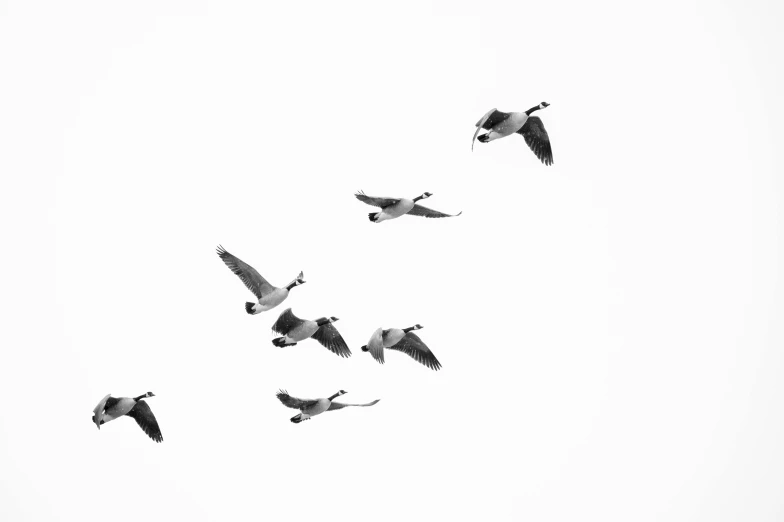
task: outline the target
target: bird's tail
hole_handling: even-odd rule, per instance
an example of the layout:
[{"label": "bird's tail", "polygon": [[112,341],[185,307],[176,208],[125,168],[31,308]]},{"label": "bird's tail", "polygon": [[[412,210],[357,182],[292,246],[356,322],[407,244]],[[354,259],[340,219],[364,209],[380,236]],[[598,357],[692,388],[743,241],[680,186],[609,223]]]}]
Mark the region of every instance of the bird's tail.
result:
[{"label": "bird's tail", "polygon": [[489,138],[489,133],[481,135],[477,138],[481,143],[485,143],[488,142]]},{"label": "bird's tail", "polygon": [[291,422],[296,424],[302,422],[302,415],[301,413],[296,415],[290,419]]},{"label": "bird's tail", "polygon": [[245,309],[248,314],[253,315],[260,313],[255,310],[255,303],[250,302],[246,302],[245,305]]},{"label": "bird's tail", "polygon": [[277,347],[281,347],[292,346],[296,345],[298,343],[293,343],[287,344],[285,341],[285,337],[279,337],[272,340],[273,345]]},{"label": "bird's tail", "polygon": [[377,222],[376,219],[379,213],[369,213],[369,220],[372,222]]}]

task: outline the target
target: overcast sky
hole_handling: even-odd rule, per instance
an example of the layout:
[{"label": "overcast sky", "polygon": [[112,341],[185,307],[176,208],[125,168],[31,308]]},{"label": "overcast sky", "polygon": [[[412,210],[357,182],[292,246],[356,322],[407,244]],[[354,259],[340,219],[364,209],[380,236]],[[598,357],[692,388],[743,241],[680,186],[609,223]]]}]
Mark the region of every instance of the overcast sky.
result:
[{"label": "overcast sky", "polygon": [[[2,285],[3,353],[0,363],[0,519],[9,521],[280,520],[400,521],[413,520],[779,521],[784,517],[783,314],[781,271],[784,88],[781,2],[469,1],[326,2],[190,1],[0,1],[0,213],[4,224]],[[521,112],[545,100],[552,105],[539,113],[551,137],[555,165],[542,166],[518,135],[470,148],[475,122],[491,108]],[[300,318],[334,317],[354,356],[342,360],[311,339],[284,350],[272,346],[271,324],[288,305]],[[272,284],[285,285],[302,269],[306,280],[280,308],[252,317],[243,311],[252,296],[214,253],[218,243],[259,270]],[[360,350],[375,329],[416,325],[444,368],[437,373],[394,351],[382,367]],[[156,445],[127,417],[96,429],[89,417],[103,395],[134,396],[148,392],[165,441]],[[432,191],[426,206],[461,217],[433,221],[409,216],[375,225],[366,219],[371,208],[352,197],[360,189],[371,195],[409,198]],[[299,397],[324,397],[344,388],[344,402],[382,401],[372,408],[339,410],[295,426],[274,394],[280,387]]]}]

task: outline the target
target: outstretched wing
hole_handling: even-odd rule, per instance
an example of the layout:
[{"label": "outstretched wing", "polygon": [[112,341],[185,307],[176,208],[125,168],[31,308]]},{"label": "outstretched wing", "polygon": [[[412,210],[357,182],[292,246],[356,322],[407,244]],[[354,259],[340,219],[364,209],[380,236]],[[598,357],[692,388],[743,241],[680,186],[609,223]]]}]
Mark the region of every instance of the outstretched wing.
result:
[{"label": "outstretched wing", "polygon": [[285,390],[280,390],[276,395],[281,402],[281,403],[290,408],[299,409],[305,408],[313,405],[318,402],[318,400],[308,399],[301,399],[290,396]]},{"label": "outstretched wing", "polygon": [[431,209],[418,204],[415,204],[413,208],[406,214],[410,215],[419,216],[423,216],[429,218],[437,218],[452,217],[456,217],[462,214],[462,211],[456,215],[451,215],[434,210]]},{"label": "outstretched wing", "polygon": [[132,417],[147,435],[154,441],[159,443],[163,441],[162,434],[156,419],[147,403],[143,400],[139,400],[131,410],[126,414],[131,417]]},{"label": "outstretched wing", "polygon": [[383,328],[378,328],[373,334],[370,340],[367,345],[368,350],[374,359],[380,363],[384,365],[383,336]]},{"label": "outstretched wing", "polygon": [[272,330],[276,333],[283,335],[287,335],[291,330],[305,322],[293,314],[291,308],[288,308],[282,312],[272,327]]},{"label": "outstretched wing", "polygon": [[400,201],[400,198],[373,197],[365,195],[361,190],[354,195],[357,199],[369,205],[378,207],[383,208],[393,205]]},{"label": "outstretched wing", "polygon": [[392,346],[387,347],[387,349],[396,350],[404,353],[408,355],[418,362],[434,370],[440,369],[441,365],[435,356],[420,338],[414,332],[408,332],[399,342]]},{"label": "outstretched wing", "polygon": [[327,411],[337,410],[342,408],[351,406],[358,407],[366,407],[374,405],[380,401],[380,398],[371,402],[363,404],[350,404],[335,402],[331,402],[330,406]]},{"label": "outstretched wing", "polygon": [[338,331],[332,323],[327,323],[318,328],[318,329],[311,337],[316,340],[325,347],[334,353],[342,357],[351,357],[351,351]]},{"label": "outstretched wing", "polygon": [[540,118],[536,116],[530,116],[522,128],[516,132],[523,136],[528,146],[543,163],[548,166],[553,163],[553,156],[549,137]]},{"label": "outstretched wing", "polygon": [[252,267],[235,256],[226,251],[222,246],[218,246],[217,253],[228,267],[238,276],[249,290],[259,299],[276,289],[269,283]]}]

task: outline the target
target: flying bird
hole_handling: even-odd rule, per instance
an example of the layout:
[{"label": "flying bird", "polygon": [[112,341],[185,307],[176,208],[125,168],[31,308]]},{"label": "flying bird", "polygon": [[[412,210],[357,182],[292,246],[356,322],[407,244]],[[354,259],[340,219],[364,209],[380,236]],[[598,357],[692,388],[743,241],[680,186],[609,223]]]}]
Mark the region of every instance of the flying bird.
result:
[{"label": "flying bird", "polygon": [[301,271],[296,279],[283,288],[274,287],[268,282],[252,267],[235,256],[226,251],[222,246],[218,246],[217,253],[234,274],[238,275],[245,286],[257,297],[258,303],[246,302],[245,309],[248,314],[254,315],[274,308],[286,300],[291,289],[305,283],[303,273]]},{"label": "flying bird", "polygon": [[123,397],[119,398],[111,397],[111,394],[106,395],[93,410],[93,415],[92,420],[100,430],[101,425],[118,418],[122,416],[127,416],[132,417],[147,435],[154,441],[159,443],[163,441],[162,434],[156,419],[149,406],[143,399],[155,396],[151,391],[134,398]]},{"label": "flying bird", "polygon": [[338,317],[323,317],[314,321],[300,319],[293,314],[291,308],[287,308],[278,318],[272,327],[273,331],[284,336],[276,338],[271,342],[278,347],[294,346],[300,341],[312,337],[329,350],[342,357],[351,357],[351,351],[336,328],[331,324],[338,321]]},{"label": "flying bird", "polygon": [[425,344],[413,331],[423,328],[421,325],[417,324],[409,328],[402,329],[394,328],[385,330],[380,328],[375,331],[367,345],[361,347],[363,352],[370,352],[374,359],[383,364],[385,363],[384,354],[384,348],[399,351],[405,353],[418,362],[434,370],[439,370],[442,366],[435,356]]},{"label": "flying bird", "polygon": [[540,160],[544,164],[549,166],[554,162],[549,137],[540,118],[531,114],[536,111],[547,107],[551,104],[546,102],[542,103],[524,112],[515,112],[507,113],[492,109],[481,118],[476,124],[477,129],[472,140],[472,149],[477,136],[482,128],[489,131],[478,138],[481,143],[485,143],[517,133],[523,136],[528,146]]},{"label": "flying bird", "polygon": [[461,215],[462,211],[456,215],[451,215],[430,209],[418,204],[417,201],[430,197],[433,193],[425,192],[419,196],[413,199],[401,198],[373,197],[365,195],[361,190],[355,194],[356,198],[369,205],[382,208],[381,212],[375,212],[369,213],[369,221],[377,223],[396,218],[406,214],[416,216],[423,216],[429,218],[434,218],[455,217]]},{"label": "flying bird", "polygon": [[332,401],[337,397],[346,393],[342,389],[328,398],[312,399],[302,399],[291,397],[285,390],[280,390],[276,395],[279,400],[286,406],[290,408],[297,409],[301,412],[290,419],[292,423],[299,423],[323,412],[337,410],[346,407],[366,407],[374,405],[379,402],[380,399],[364,404],[347,404]]}]

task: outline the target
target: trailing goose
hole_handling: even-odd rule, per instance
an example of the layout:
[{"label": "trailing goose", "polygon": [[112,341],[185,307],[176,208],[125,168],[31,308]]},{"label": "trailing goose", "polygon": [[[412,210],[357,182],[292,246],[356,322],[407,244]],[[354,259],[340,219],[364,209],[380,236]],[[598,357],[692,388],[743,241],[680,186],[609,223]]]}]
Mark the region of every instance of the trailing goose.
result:
[{"label": "trailing goose", "polygon": [[280,390],[276,395],[279,400],[286,406],[295,409],[299,409],[301,413],[296,415],[290,419],[292,423],[299,423],[323,412],[337,410],[346,407],[366,407],[374,405],[379,402],[380,399],[364,404],[349,404],[333,402],[335,398],[346,393],[342,389],[328,398],[312,399],[302,399],[291,397],[285,390]]},{"label": "trailing goose", "polygon": [[323,317],[314,321],[300,319],[293,314],[291,308],[287,308],[278,318],[272,327],[273,331],[284,336],[276,338],[271,342],[278,347],[294,346],[300,341],[311,337],[334,353],[342,357],[351,357],[351,352],[339,332],[331,323],[340,320],[335,317]]},{"label": "trailing goose", "polygon": [[162,434],[156,419],[149,406],[143,399],[155,396],[151,391],[134,398],[123,397],[119,398],[111,397],[111,394],[106,395],[93,410],[93,415],[92,420],[100,430],[101,425],[118,418],[122,416],[127,416],[132,417],[147,435],[154,441],[159,443],[163,441]]},{"label": "trailing goose", "polygon": [[421,195],[413,199],[401,198],[375,197],[367,196],[361,190],[355,194],[356,198],[369,205],[382,208],[381,212],[377,212],[369,213],[369,221],[377,223],[396,218],[406,214],[416,216],[423,216],[429,218],[434,218],[455,217],[461,215],[462,211],[456,215],[451,215],[430,209],[416,203],[433,195],[429,192],[425,192]]},{"label": "trailing goose", "polygon": [[300,272],[296,279],[283,288],[274,287],[268,282],[252,267],[235,256],[226,251],[222,246],[218,246],[217,253],[224,262],[241,280],[245,285],[257,298],[258,303],[246,302],[245,307],[247,313],[253,315],[275,308],[287,298],[291,289],[305,283],[302,272]]},{"label": "trailing goose", "polygon": [[528,146],[540,160],[544,164],[549,166],[554,162],[549,137],[540,118],[531,114],[536,111],[547,107],[551,104],[546,102],[542,103],[524,112],[515,112],[507,113],[492,109],[481,118],[476,124],[477,129],[472,140],[472,149],[477,136],[481,129],[485,129],[489,131],[478,138],[481,143],[485,143],[517,133],[523,136]]},{"label": "trailing goose", "polygon": [[408,355],[418,362],[434,370],[439,370],[442,366],[435,356],[425,344],[413,331],[423,328],[421,325],[417,324],[409,328],[401,329],[394,328],[385,330],[380,328],[375,331],[367,345],[361,347],[363,352],[370,352],[374,359],[383,364],[385,363],[384,356],[384,348],[399,351]]}]

